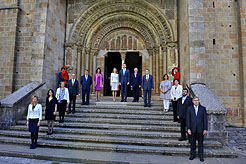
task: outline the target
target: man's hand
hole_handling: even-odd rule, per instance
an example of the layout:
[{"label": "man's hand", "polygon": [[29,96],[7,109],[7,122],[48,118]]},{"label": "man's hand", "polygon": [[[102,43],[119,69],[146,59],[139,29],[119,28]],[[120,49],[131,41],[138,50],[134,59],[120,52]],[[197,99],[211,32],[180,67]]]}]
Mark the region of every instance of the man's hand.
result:
[{"label": "man's hand", "polygon": [[121,85],[121,83],[118,84]]},{"label": "man's hand", "polygon": [[40,121],[38,121],[37,126],[40,126]]},{"label": "man's hand", "polygon": [[126,84],[129,85],[129,82]]},{"label": "man's hand", "polygon": [[205,129],[203,132],[203,135],[206,135],[207,133],[207,131]]},{"label": "man's hand", "polygon": [[131,88],[133,87],[132,85]]},{"label": "man's hand", "polygon": [[56,111],[55,112],[54,110],[53,115],[56,115]]},{"label": "man's hand", "polygon": [[181,119],[179,118],[181,117],[177,116],[178,119]]},{"label": "man's hand", "polygon": [[191,135],[191,131],[192,130],[188,129],[188,134]]},{"label": "man's hand", "polygon": [[141,90],[143,91],[143,87]]},{"label": "man's hand", "polygon": [[139,85],[139,88],[141,88],[141,85]]},{"label": "man's hand", "polygon": [[26,125],[29,126],[29,121],[28,122],[27,120]]},{"label": "man's hand", "polygon": [[153,90],[154,90],[154,88],[150,89]]}]

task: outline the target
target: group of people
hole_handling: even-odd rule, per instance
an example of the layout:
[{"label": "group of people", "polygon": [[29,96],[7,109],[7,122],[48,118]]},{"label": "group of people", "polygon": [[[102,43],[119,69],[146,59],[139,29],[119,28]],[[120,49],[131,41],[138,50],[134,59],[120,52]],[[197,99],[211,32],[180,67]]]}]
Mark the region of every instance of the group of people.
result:
[{"label": "group of people", "polygon": [[191,149],[190,153],[191,155],[189,159],[192,160],[196,157],[196,141],[198,141],[198,152],[200,161],[204,162],[203,149],[204,151],[203,145],[204,135],[206,135],[208,127],[207,115],[206,108],[200,105],[198,97],[191,98],[188,94],[188,89],[183,87],[179,84],[180,80],[180,74],[177,67],[172,70],[172,74],[174,77],[173,86],[167,74],[163,75],[163,80],[160,85],[160,97],[163,101],[164,110],[165,112],[169,111],[170,101],[172,101],[173,113],[173,122],[180,122],[181,132],[181,138],[179,138],[179,141],[184,141],[188,138],[190,145]]},{"label": "group of people", "polygon": [[[198,97],[192,98],[188,96],[188,89],[179,84],[180,76],[177,66],[172,71],[174,79],[172,84],[167,73],[163,76],[163,80],[160,85],[160,96],[163,100],[163,106],[165,112],[169,111],[170,101],[172,101],[173,113],[173,122],[180,122],[181,132],[181,137],[178,141],[183,141],[188,139],[191,146],[191,155],[189,159],[192,160],[195,158],[196,146],[196,140],[198,140],[198,153],[201,161],[204,161],[203,152],[203,142],[204,136],[207,132],[207,117],[206,108],[200,105]],[[58,75],[59,79],[59,86],[56,91],[56,93],[51,89],[48,90],[45,108],[45,118],[48,124],[48,130],[47,135],[51,135],[53,131],[54,122],[57,110],[59,113],[60,123],[64,123],[64,117],[67,105],[68,103],[68,114],[75,112],[76,97],[79,96],[79,83],[76,79],[76,75],[72,73],[72,78],[68,81],[67,68],[69,67],[63,67]],[[126,64],[122,63],[122,68],[119,73],[115,67],[111,73],[110,84],[114,102],[116,101],[116,97],[120,85],[121,87],[121,102],[127,102],[127,89],[129,84],[133,94],[133,102],[139,102],[139,90],[141,89],[144,94],[144,107],[151,107],[151,92],[154,88],[153,78],[148,68],[147,68],[143,77],[138,72],[138,68],[134,68],[134,73],[130,75],[130,71],[126,68]],[[31,133],[31,149],[35,149],[37,144],[38,134],[40,123],[42,119],[42,108],[41,104],[38,104],[38,97],[34,96],[31,103],[28,107],[27,124]],[[89,70],[85,70],[84,76],[81,76],[80,83],[82,87],[82,105],[89,105],[90,95],[90,87],[92,83],[92,78],[89,74]],[[98,68],[94,76],[96,96],[96,101],[100,101],[100,92],[103,86],[103,78],[100,67]],[[71,111],[71,105],[70,100],[73,104],[73,108]]]}]

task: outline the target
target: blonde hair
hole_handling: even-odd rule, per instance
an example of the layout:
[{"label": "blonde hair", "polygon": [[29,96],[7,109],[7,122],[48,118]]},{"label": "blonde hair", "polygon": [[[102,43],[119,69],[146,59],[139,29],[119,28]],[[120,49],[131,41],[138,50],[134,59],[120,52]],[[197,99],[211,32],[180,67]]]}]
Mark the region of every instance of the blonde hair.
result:
[{"label": "blonde hair", "polygon": [[[31,100],[31,103],[32,105],[37,105],[38,103],[38,97],[37,96],[33,96]],[[35,104],[34,104],[33,99],[36,98],[37,99],[37,103]]]}]

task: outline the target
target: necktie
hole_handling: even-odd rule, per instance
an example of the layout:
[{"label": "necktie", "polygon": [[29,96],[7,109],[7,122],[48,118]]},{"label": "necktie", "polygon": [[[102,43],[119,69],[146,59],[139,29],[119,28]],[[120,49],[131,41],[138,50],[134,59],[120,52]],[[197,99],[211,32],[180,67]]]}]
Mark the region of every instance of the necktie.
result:
[{"label": "necktie", "polygon": [[87,82],[87,78],[88,78],[86,74],[86,80]]},{"label": "necktie", "polygon": [[147,82],[148,80],[148,74],[146,78],[147,78]]},{"label": "necktie", "polygon": [[198,112],[198,107],[196,105],[195,109],[196,117]]},{"label": "necktie", "polygon": [[74,79],[72,79],[72,85],[74,85]]},{"label": "necktie", "polygon": [[182,104],[184,104],[185,98],[183,96],[182,100]]}]

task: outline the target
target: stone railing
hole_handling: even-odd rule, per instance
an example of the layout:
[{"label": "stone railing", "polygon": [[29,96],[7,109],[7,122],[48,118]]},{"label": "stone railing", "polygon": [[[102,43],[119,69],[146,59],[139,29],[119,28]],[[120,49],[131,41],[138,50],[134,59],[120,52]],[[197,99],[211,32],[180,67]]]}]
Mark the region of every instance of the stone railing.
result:
[{"label": "stone railing", "polygon": [[6,97],[0,101],[0,129],[7,129],[11,127],[9,126],[15,125],[17,120],[24,119],[22,118],[26,115],[28,103],[29,105],[31,101],[31,96],[33,96],[38,89],[42,87],[45,83],[32,82],[19,89],[10,95]]},{"label": "stone railing", "polygon": [[223,104],[221,102],[213,93],[209,88],[207,88],[205,84],[197,83],[192,83],[189,88],[193,94],[193,96],[195,96],[199,98],[200,104],[206,107],[208,116],[208,134],[207,132],[206,138],[210,140],[215,140],[220,142],[224,145],[228,145],[228,134],[225,130],[226,122],[226,115],[227,111]]}]

